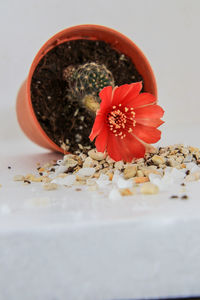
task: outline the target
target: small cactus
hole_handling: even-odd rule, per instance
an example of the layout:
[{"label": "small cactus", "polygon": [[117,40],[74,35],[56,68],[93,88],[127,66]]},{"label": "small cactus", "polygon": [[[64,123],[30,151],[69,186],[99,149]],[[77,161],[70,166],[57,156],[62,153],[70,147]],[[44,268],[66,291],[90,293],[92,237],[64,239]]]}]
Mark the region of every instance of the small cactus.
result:
[{"label": "small cactus", "polygon": [[69,88],[69,96],[76,100],[81,100],[83,105],[90,111],[95,112],[98,107],[100,102],[99,93],[104,87],[109,86],[114,86],[114,80],[111,72],[107,69],[105,65],[101,65],[92,62],[77,66],[79,67],[69,66],[63,70],[63,78],[68,82]]}]

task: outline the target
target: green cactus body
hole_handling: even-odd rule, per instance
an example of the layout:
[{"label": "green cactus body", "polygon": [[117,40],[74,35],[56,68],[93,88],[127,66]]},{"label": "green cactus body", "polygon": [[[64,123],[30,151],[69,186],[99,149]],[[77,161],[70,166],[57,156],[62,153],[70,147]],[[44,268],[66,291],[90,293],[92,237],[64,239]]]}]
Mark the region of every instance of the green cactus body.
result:
[{"label": "green cactus body", "polygon": [[[109,86],[114,86],[114,79],[111,72],[107,69],[105,65],[101,65],[92,62],[76,67],[69,66],[64,70],[63,74],[64,80],[68,81],[69,87],[69,96],[76,100],[81,100],[83,105],[85,105],[88,110],[95,112],[97,107],[100,102],[99,93],[104,87]],[[91,103],[88,107],[87,103]],[[95,101],[93,106],[92,101]],[[90,101],[87,100],[90,99]]]}]

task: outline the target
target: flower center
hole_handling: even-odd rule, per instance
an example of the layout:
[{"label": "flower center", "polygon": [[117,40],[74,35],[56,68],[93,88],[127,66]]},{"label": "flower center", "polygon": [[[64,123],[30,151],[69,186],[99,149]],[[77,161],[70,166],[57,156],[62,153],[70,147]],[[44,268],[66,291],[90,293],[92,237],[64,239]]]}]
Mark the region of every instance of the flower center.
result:
[{"label": "flower center", "polygon": [[113,110],[112,111],[108,113],[107,118],[108,124],[111,131],[111,132],[115,134],[115,136],[120,136],[121,138],[122,139],[126,137],[126,132],[131,133],[133,130],[133,126],[134,128],[136,124],[135,117],[135,113],[133,109],[134,108],[122,107],[120,103],[118,106],[113,106],[112,108]]}]

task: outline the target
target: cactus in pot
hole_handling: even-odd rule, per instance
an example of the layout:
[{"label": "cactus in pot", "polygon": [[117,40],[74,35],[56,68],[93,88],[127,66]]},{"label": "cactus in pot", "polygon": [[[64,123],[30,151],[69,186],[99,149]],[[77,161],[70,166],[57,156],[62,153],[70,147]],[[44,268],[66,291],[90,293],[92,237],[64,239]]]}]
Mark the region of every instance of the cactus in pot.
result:
[{"label": "cactus in pot", "polygon": [[99,93],[104,87],[109,86],[114,86],[114,79],[112,73],[107,69],[105,65],[101,64],[101,65],[94,62],[89,62],[82,65],[74,66],[70,65],[64,69],[63,73],[63,77],[68,83],[68,93],[69,97],[75,101],[80,101],[80,105],[85,106],[89,113],[95,113],[99,107],[100,103]]}]

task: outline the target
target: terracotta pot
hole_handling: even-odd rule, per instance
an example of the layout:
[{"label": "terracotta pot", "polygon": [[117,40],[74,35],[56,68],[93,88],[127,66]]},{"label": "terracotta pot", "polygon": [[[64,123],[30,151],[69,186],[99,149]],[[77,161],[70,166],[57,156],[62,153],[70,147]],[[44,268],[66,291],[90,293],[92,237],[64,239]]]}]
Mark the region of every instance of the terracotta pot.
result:
[{"label": "terracotta pot", "polygon": [[50,149],[61,152],[65,152],[49,138],[40,125],[35,114],[32,104],[30,90],[32,77],[36,67],[45,54],[53,48],[58,45],[69,40],[82,39],[102,40],[110,44],[114,49],[118,50],[131,58],[136,68],[141,75],[144,81],[144,90],[153,94],[157,97],[157,88],[155,78],[151,66],[142,52],[130,39],[118,32],[112,29],[98,25],[80,25],[68,28],[56,34],[45,43],[39,51],[33,61],[27,78],[21,87],[18,93],[16,108],[18,121],[23,131],[32,141],[41,146]]}]

